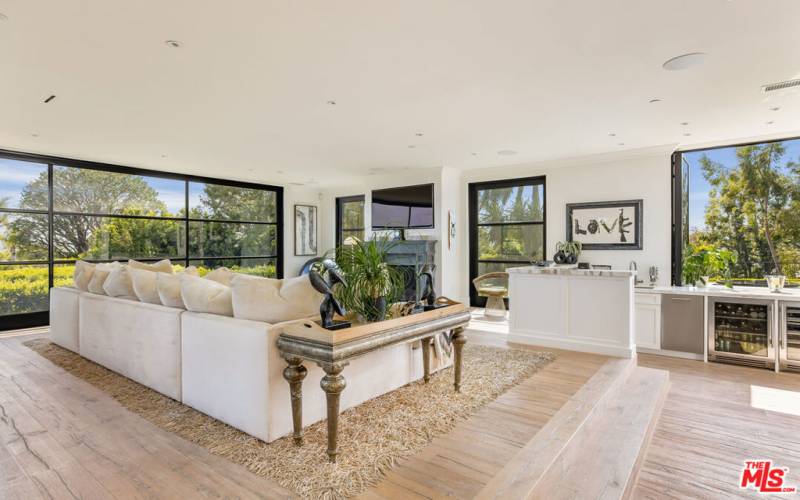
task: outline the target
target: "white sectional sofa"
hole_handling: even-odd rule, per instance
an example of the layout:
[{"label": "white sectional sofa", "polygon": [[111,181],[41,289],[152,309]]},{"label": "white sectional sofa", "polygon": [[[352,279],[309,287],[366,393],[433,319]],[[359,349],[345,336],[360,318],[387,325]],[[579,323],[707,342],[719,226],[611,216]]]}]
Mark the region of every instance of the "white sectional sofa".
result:
[{"label": "white sectional sofa", "polygon": [[[213,314],[192,312],[181,309],[140,302],[131,298],[115,298],[63,287],[51,289],[51,340],[59,345],[260,439],[269,442],[292,433],[289,387],[281,374],[287,363],[278,354],[276,340],[284,323],[273,324]],[[347,379],[347,387],[341,396],[341,410],[346,409],[398,388],[422,377],[422,359],[418,342],[395,346],[367,354],[353,361],[344,374]],[[308,375],[304,381],[303,424],[307,425],[326,418],[325,396],[319,384],[324,372],[318,367],[307,363]],[[432,371],[453,364],[450,357],[432,358]]]}]

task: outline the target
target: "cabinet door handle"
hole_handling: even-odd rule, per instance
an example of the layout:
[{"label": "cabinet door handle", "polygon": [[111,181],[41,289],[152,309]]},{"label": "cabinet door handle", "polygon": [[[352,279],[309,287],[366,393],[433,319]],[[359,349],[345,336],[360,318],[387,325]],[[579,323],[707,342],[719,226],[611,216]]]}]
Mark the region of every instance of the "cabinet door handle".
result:
[{"label": "cabinet door handle", "polygon": [[691,298],[674,297],[670,297],[671,300],[676,301],[681,301],[688,302],[692,300]]}]

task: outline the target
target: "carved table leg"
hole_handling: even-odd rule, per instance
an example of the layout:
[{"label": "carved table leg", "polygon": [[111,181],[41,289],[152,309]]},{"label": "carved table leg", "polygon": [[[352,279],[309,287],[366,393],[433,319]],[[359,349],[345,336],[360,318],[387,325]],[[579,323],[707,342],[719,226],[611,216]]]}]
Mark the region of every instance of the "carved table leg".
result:
[{"label": "carved table leg", "polygon": [[428,383],[430,379],[430,338],[422,338],[421,341],[423,361],[424,377],[423,375],[424,383]]},{"label": "carved table leg", "polygon": [[462,367],[462,351],[463,347],[466,342],[466,338],[463,333],[463,328],[457,328],[453,330],[451,339],[454,347],[454,387],[456,392],[460,392]]},{"label": "carved table leg", "polygon": [[302,382],[307,374],[307,370],[302,364],[302,358],[294,356],[285,356],[288,365],[283,371],[283,376],[290,386],[291,403],[293,422],[293,442],[300,447],[303,443],[302,418]]},{"label": "carved table leg", "polygon": [[330,462],[336,462],[336,457],[338,453],[338,424],[340,393],[346,388],[346,379],[341,375],[346,363],[321,363],[320,365],[326,374],[321,380],[320,385],[326,394],[327,405],[328,457]]}]

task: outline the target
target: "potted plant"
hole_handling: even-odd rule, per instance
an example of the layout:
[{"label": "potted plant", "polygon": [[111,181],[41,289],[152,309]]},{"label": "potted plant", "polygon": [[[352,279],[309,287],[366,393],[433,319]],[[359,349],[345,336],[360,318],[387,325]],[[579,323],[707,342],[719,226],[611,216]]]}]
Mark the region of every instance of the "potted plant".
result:
[{"label": "potted plant", "polygon": [[401,299],[405,288],[405,282],[402,273],[386,263],[387,252],[394,244],[385,237],[366,241],[356,240],[352,244],[339,247],[336,251],[336,261],[346,279],[346,285],[336,287],[335,296],[344,306],[346,310],[357,315],[364,321],[369,322],[384,320],[391,304]]},{"label": "potted plant", "polygon": [[686,256],[683,263],[683,276],[684,282],[701,287],[708,286],[712,277],[718,277],[723,276],[727,287],[731,288],[731,267],[736,261],[736,255],[732,251],[724,249],[719,249],[710,245],[698,245],[688,247]]},{"label": "potted plant", "polygon": [[553,259],[556,264],[577,264],[579,256],[582,250],[582,244],[577,241],[569,241],[567,242],[558,242],[556,246],[556,252]]}]

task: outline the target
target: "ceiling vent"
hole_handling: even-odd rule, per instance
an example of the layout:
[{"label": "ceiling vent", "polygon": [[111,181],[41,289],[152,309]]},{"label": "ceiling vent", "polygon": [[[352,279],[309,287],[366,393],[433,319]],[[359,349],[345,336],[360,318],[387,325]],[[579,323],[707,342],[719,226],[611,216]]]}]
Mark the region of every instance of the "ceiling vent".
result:
[{"label": "ceiling vent", "polygon": [[784,90],[800,86],[800,79],[795,79],[774,83],[768,84],[761,87],[762,93],[767,93]]}]

